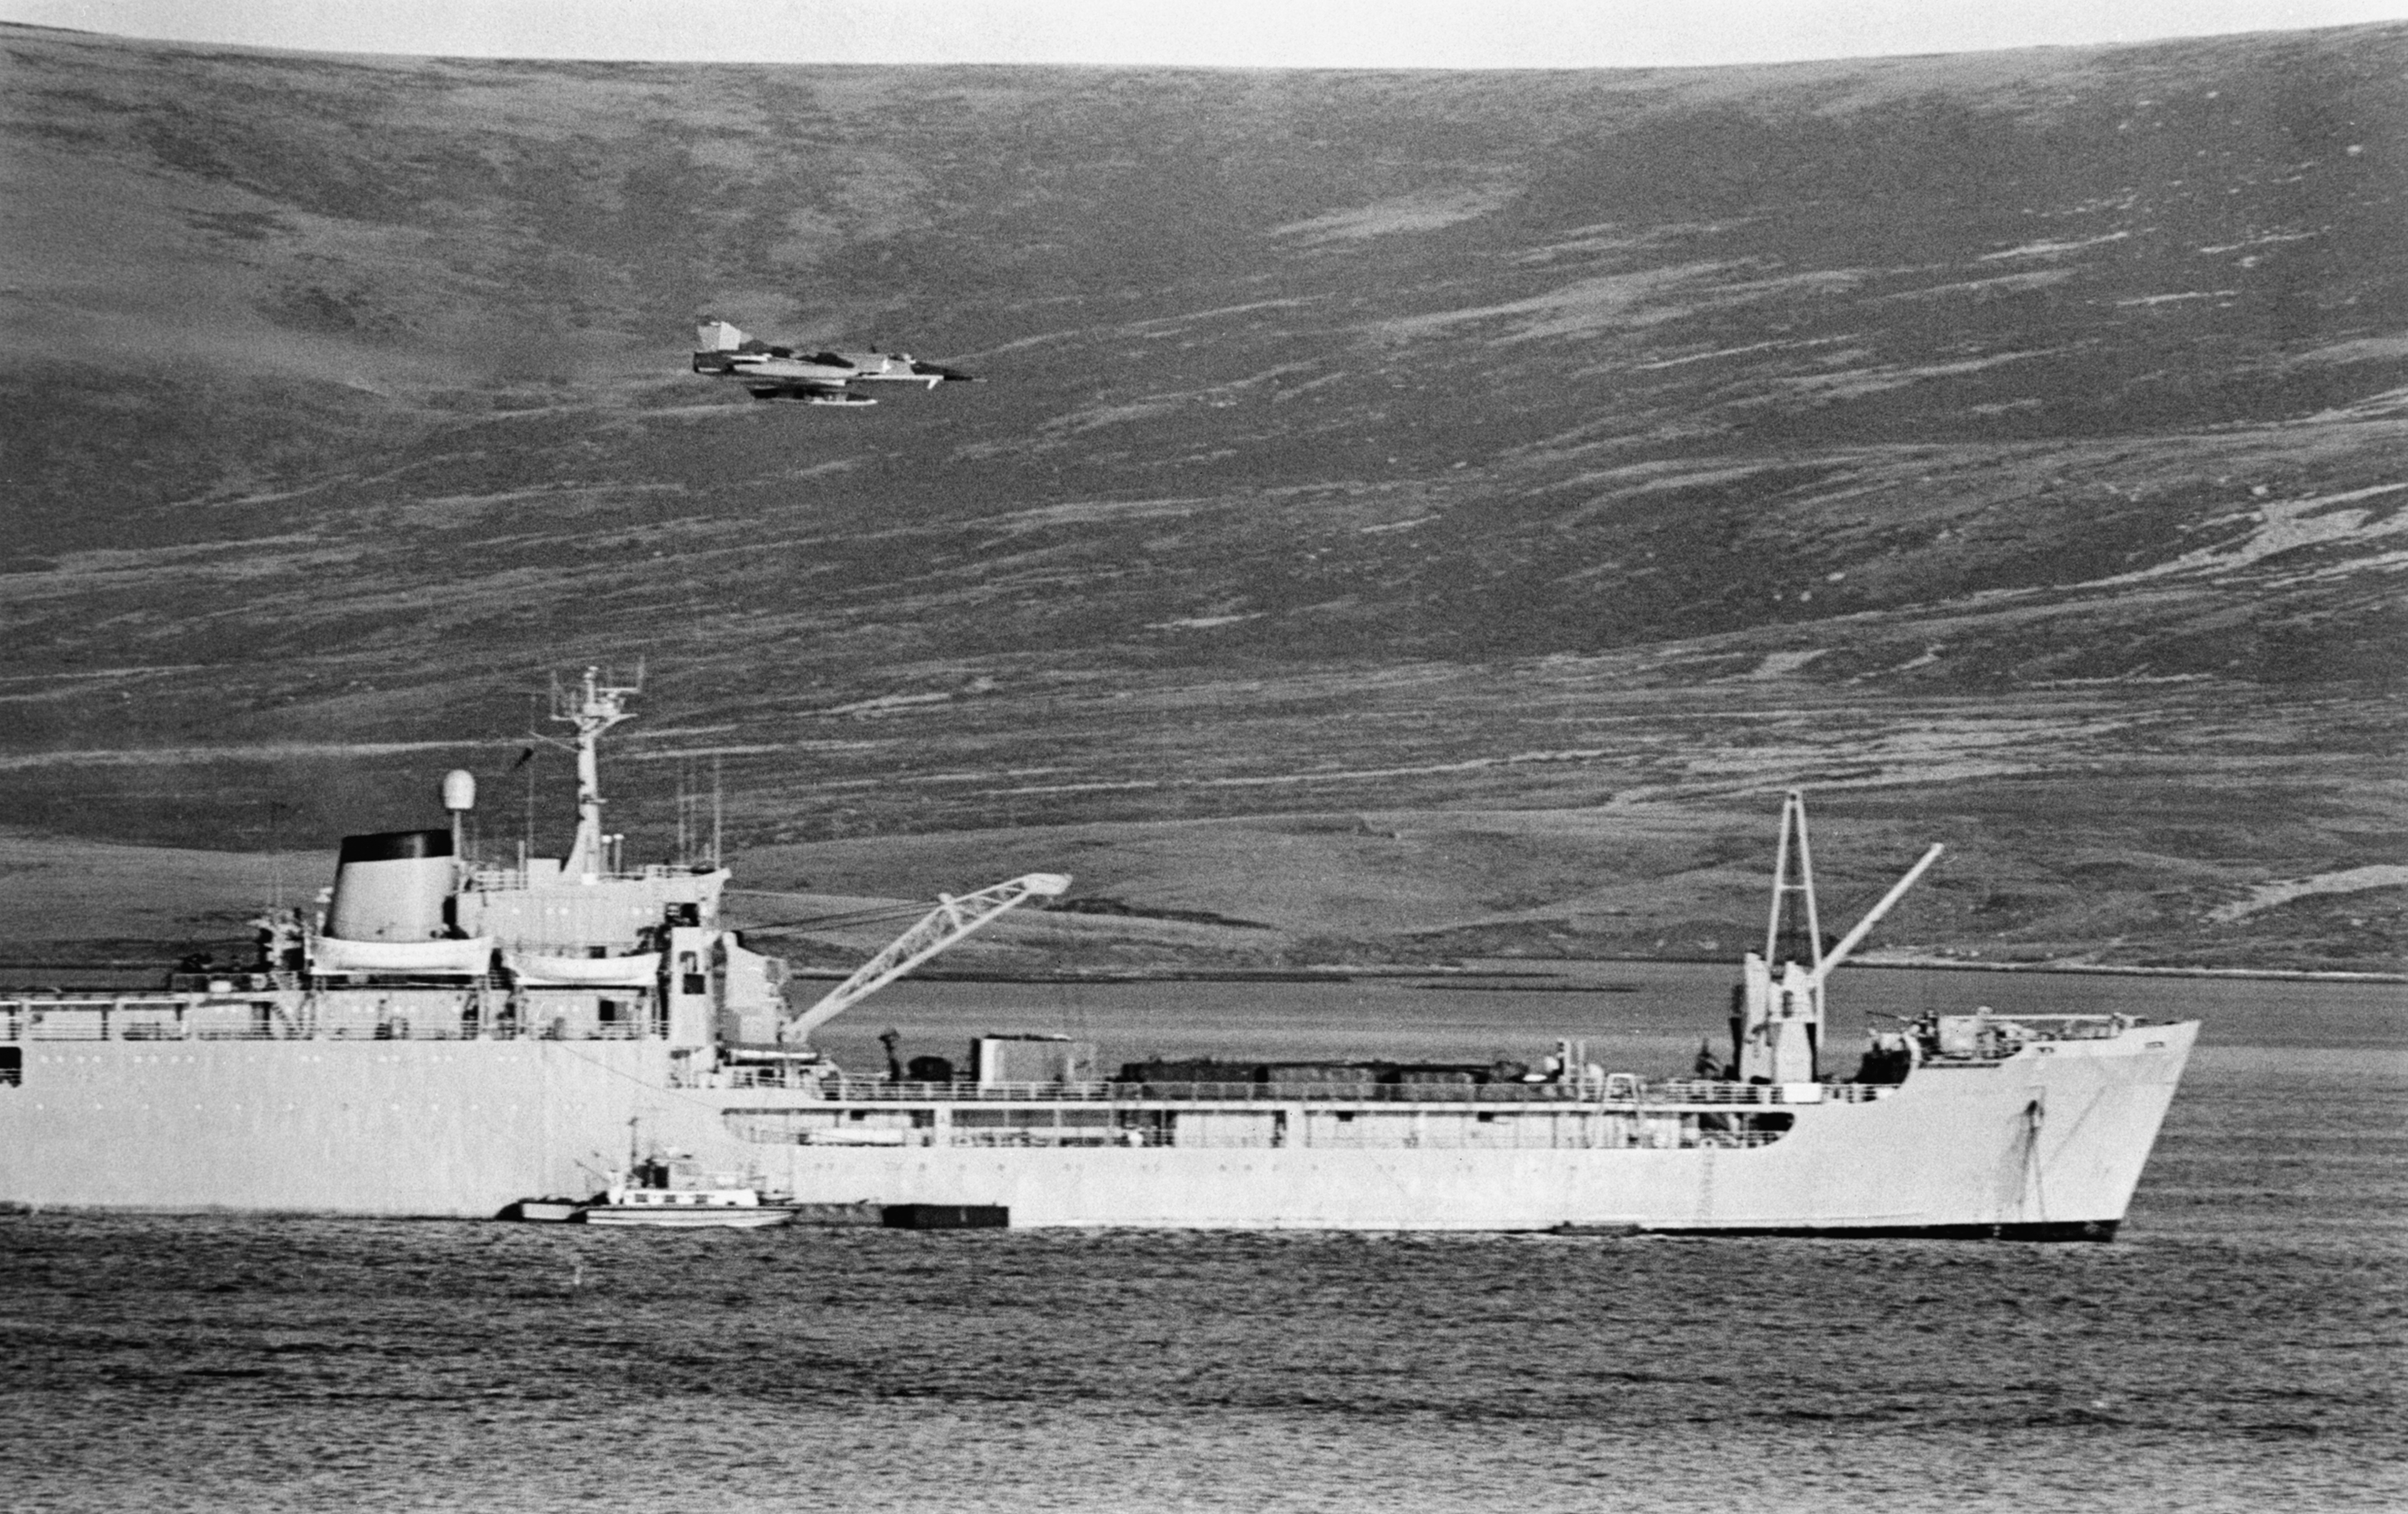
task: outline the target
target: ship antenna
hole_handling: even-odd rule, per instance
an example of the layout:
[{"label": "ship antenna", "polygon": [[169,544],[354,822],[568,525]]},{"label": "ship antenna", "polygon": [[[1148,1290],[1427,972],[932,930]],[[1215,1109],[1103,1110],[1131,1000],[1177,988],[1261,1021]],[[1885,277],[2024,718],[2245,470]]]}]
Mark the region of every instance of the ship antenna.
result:
[{"label": "ship antenna", "polygon": [[[520,847],[519,865],[521,872],[524,873],[534,854],[535,811],[537,789],[536,761],[539,745],[552,740],[537,732],[534,695],[528,696],[527,738],[530,743],[520,763],[527,769],[523,836]],[[554,699],[558,699],[556,674],[553,679]]]},{"label": "ship antenna", "polygon": [[714,871],[724,868],[724,788],[721,757],[714,753],[713,765],[713,803],[710,865]]},{"label": "ship antenna", "polygon": [[681,755],[679,758],[676,803],[676,843],[675,860],[681,867],[691,862],[690,841],[690,822],[692,803],[689,762]]},{"label": "ship antenna", "polygon": [[280,815],[287,806],[280,800],[271,799],[267,802],[268,827],[268,847],[271,862],[271,911],[280,916],[285,907],[285,882],[283,861],[280,846]]}]

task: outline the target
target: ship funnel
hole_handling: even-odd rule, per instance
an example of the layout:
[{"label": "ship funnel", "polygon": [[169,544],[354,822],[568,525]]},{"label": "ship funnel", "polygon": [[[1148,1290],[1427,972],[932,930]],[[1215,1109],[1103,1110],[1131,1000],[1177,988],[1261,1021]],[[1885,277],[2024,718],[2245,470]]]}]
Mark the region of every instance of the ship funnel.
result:
[{"label": "ship funnel", "polygon": [[445,809],[455,814],[473,810],[475,806],[476,786],[474,775],[467,771],[455,769],[446,774],[442,784],[442,802]]},{"label": "ship funnel", "polygon": [[444,829],[351,835],[342,841],[326,930],[328,935],[347,941],[422,942],[448,936],[445,910],[454,880],[452,834]]}]

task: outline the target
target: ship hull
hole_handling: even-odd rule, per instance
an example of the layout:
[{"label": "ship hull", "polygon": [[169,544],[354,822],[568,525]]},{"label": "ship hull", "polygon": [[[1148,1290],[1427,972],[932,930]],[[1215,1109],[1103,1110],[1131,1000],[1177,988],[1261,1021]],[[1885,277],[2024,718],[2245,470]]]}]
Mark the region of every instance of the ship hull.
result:
[{"label": "ship hull", "polygon": [[36,1042],[25,1045],[21,1084],[0,1089],[0,1201],[31,1207],[323,1213],[406,1216],[492,1216],[527,1195],[594,1192],[627,1157],[631,1122],[661,1107],[668,1093],[670,1059],[657,1042],[191,1041]]},{"label": "ship hull", "polygon": [[2038,1058],[1977,1069],[1924,1070],[1889,1099],[1799,1109],[1795,1129],[1773,1144],[1745,1148],[1598,1149],[1263,1148],[998,1150],[791,1147],[769,1179],[804,1200],[1006,1205],[1015,1225],[1170,1228],[1521,1231],[1584,1229],[1682,1233],[2022,1235],[2092,1239],[2122,1219],[2180,1073],[2190,1035],[2167,1033],[2162,1046],[2124,1056]]},{"label": "ship hull", "polygon": [[[1799,1106],[1793,1128],[1763,1146],[1660,1149],[1526,1145],[1005,1146],[815,1145],[743,1138],[767,1116],[828,1107],[801,1091],[677,1086],[670,1051],[656,1042],[96,1042],[29,1045],[20,1085],[0,1089],[0,1202],[19,1206],[486,1217],[530,1194],[588,1190],[627,1150],[632,1131],[714,1167],[742,1168],[808,1206],[911,1204],[1003,1206],[1014,1227],[1641,1232],[2105,1239],[2123,1217],[2197,1032],[2188,1025],[2145,1027],[1968,1067],[1923,1067],[1884,1099]],[[1483,1132],[1540,1131],[1505,1110]]]},{"label": "ship hull", "polygon": [[795,1213],[782,1209],[760,1209],[686,1213],[614,1209],[605,1205],[585,1210],[582,1222],[598,1226],[679,1230],[730,1229],[749,1230],[773,1228],[793,1223]]}]

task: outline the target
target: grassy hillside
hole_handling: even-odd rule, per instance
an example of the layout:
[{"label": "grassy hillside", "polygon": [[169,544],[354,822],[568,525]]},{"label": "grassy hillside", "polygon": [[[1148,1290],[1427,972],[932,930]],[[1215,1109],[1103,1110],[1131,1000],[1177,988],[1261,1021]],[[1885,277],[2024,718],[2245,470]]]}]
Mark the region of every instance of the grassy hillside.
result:
[{"label": "grassy hillside", "polygon": [[[35,835],[264,851],[425,818],[444,767],[487,776],[491,829],[516,831],[531,690],[553,670],[646,658],[649,687],[611,777],[636,851],[666,844],[675,787],[724,774],[732,841],[776,872],[876,893],[1056,865],[1133,908],[1197,909],[1277,928],[1211,947],[1245,957],[1677,948],[1759,908],[1723,862],[1764,850],[1781,787],[1806,785],[1870,884],[1932,837],[1961,848],[1899,944],[2128,960],[2396,966],[2408,928],[2400,728],[2408,418],[2408,27],[1749,69],[1484,75],[587,65],[251,54],[0,26],[0,471],[11,529],[0,547],[0,824]],[[706,310],[781,339],[900,346],[990,378],[853,411],[756,404],[685,371],[690,324]],[[566,803],[564,762],[531,765],[547,817]]]}]

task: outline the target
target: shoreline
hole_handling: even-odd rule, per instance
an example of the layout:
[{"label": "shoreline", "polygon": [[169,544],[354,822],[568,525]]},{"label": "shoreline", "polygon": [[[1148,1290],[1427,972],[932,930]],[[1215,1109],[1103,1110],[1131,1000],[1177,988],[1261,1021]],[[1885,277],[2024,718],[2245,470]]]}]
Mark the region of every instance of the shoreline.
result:
[{"label": "shoreline", "polygon": [[[1222,968],[1037,972],[923,971],[910,975],[918,981],[1075,986],[1190,982],[1316,983],[1378,979],[1531,980],[1528,991],[1631,991],[1626,987],[1580,984],[1555,988],[1575,966],[1641,967],[1733,967],[1727,958],[1648,958],[1526,959],[1528,964],[1484,968],[1453,964],[1335,964],[1259,969]],[[1855,959],[1844,964],[1847,968],[2091,976],[2121,976],[2408,985],[2408,972],[2258,968],[2172,967],[2076,963],[1976,962],[1954,959]],[[150,962],[0,961],[0,983],[10,973],[64,973],[84,975],[117,973],[161,975],[168,969]],[[848,974],[830,969],[794,969],[789,981],[840,982]],[[147,985],[93,985],[145,992],[165,992]]]},{"label": "shoreline", "polygon": [[[1357,979],[1425,979],[1433,978],[1561,980],[1567,972],[1541,964],[1556,959],[1565,965],[1623,966],[1735,967],[1727,958],[1650,958],[1529,959],[1532,965],[1488,969],[1451,965],[1414,966],[1390,963],[1253,970],[1219,969],[1043,973],[922,972],[911,975],[923,981],[1055,984],[1178,982],[1340,982]],[[2258,968],[2160,967],[2137,965],[1978,962],[1944,959],[1873,959],[1856,958],[1844,964],[1850,968],[2315,982],[2408,984],[2408,972]],[[839,982],[844,974],[823,970],[796,970],[792,978]],[[1580,985],[1584,990],[1624,991],[1600,986]],[[1534,981],[1532,991],[1546,991]]]}]

